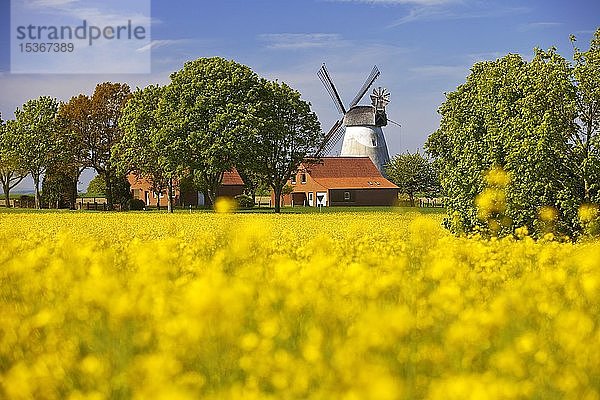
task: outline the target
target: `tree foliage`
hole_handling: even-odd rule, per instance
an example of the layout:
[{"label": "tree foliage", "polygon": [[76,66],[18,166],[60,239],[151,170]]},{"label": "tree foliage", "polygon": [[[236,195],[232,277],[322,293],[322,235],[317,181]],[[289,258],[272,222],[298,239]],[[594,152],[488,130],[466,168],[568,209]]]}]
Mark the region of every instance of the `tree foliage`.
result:
[{"label": "tree foliage", "polygon": [[296,171],[306,156],[315,152],[317,147],[323,140],[323,133],[317,117],[311,110],[309,103],[301,99],[300,93],[284,83],[272,82],[263,80],[261,84],[259,101],[253,106],[250,122],[253,134],[248,149],[248,156],[241,160],[242,170],[250,171],[259,176],[273,189],[275,197],[275,212],[279,213],[282,191],[292,173]]},{"label": "tree foliage", "polygon": [[[120,126],[123,132],[123,137],[113,148],[113,161],[120,174],[134,173],[137,177],[147,179],[153,192],[161,193],[167,189],[169,200],[169,211],[173,212],[173,204],[174,192],[178,174],[181,175],[186,160],[184,158],[186,143],[183,137],[177,138],[173,136],[174,131],[167,129],[162,129],[163,125],[160,117],[159,108],[160,103],[163,99],[164,87],[156,86],[149,86],[143,89],[136,90],[124,109],[120,122]],[[157,205],[160,209],[160,196],[157,196]]]},{"label": "tree foliage", "polygon": [[465,83],[447,96],[439,111],[442,117],[440,127],[428,140],[426,146],[430,154],[435,157],[440,170],[442,186],[448,198],[447,205],[451,216],[446,222],[455,231],[488,228],[487,223],[478,217],[475,199],[486,187],[485,172],[497,168],[506,171],[511,179],[506,188],[506,204],[504,224],[499,233],[512,233],[516,227],[527,226],[533,230],[539,211],[546,206],[558,210],[557,230],[572,234],[577,224],[577,206],[582,198],[580,188],[575,179],[576,162],[572,156],[572,145],[570,141],[575,129],[576,105],[576,90],[572,81],[572,71],[568,62],[552,49],[547,51],[536,50],[533,61],[527,62],[517,55],[509,55],[492,62],[482,62],[474,65]]},{"label": "tree foliage", "polygon": [[224,173],[232,169],[238,162],[248,144],[250,130],[248,126],[249,106],[255,102],[260,79],[249,67],[221,58],[215,57],[199,59],[185,63],[184,68],[171,75],[171,83],[165,88],[164,99],[161,103],[160,110],[163,126],[163,134],[171,140],[180,143],[186,143],[184,155],[185,167],[193,173],[199,185],[207,194],[213,204]]},{"label": "tree foliage", "polygon": [[87,195],[90,196],[104,197],[106,194],[106,183],[101,175],[96,175],[89,183],[86,192]]},{"label": "tree foliage", "polygon": [[52,169],[56,171],[62,171],[61,173],[64,177],[63,182],[72,188],[71,198],[70,202],[74,204],[77,196],[77,184],[80,176],[84,169],[90,167],[90,150],[87,145],[92,142],[91,138],[97,134],[92,114],[93,109],[91,99],[85,95],[81,94],[71,98],[69,102],[60,104],[58,113],[62,140],[63,145],[60,159],[55,161],[55,164]]},{"label": "tree foliage", "polygon": [[82,143],[81,153],[84,158],[83,165],[90,167],[103,177],[106,183],[106,196],[109,209],[111,209],[116,199],[113,195],[113,189],[123,177],[117,176],[116,169],[111,160],[111,152],[114,145],[119,142],[122,136],[122,132],[119,126],[119,121],[122,111],[130,96],[130,87],[126,84],[106,82],[97,85],[91,97],[80,95],[71,99],[64,113],[67,117],[68,122],[72,132],[79,137]]},{"label": "tree foliage", "polygon": [[15,151],[14,145],[11,138],[14,137],[13,132],[16,126],[14,121],[8,121],[5,123],[0,117],[0,182],[5,198],[6,207],[10,207],[10,191],[22,181],[29,173],[19,164],[19,159]]},{"label": "tree foliage", "polygon": [[76,205],[77,181],[73,181],[73,172],[68,170],[63,169],[59,163],[52,163],[47,169],[43,178],[41,191],[42,199],[42,203],[44,207],[60,209],[64,208],[75,209]]},{"label": "tree foliage", "polygon": [[395,155],[386,166],[385,171],[388,179],[398,186],[401,193],[408,195],[410,199],[411,206],[415,207],[415,196],[418,192],[428,196],[433,196],[438,194],[440,190],[438,174],[431,161],[418,152],[412,153],[408,153]]},{"label": "tree foliage", "polygon": [[[583,186],[585,203],[600,203],[600,197],[600,28],[595,33],[588,50],[584,52],[575,47],[574,56],[575,66],[573,72],[575,82],[577,89],[577,106],[578,116],[576,129],[573,138],[576,164],[581,167],[577,170],[577,179]],[[576,40],[572,35],[571,39],[574,44]]]},{"label": "tree foliage", "polygon": [[57,117],[58,109],[58,100],[49,97],[44,96],[29,101],[15,111],[15,128],[8,130],[12,136],[8,139],[13,147],[14,153],[18,158],[17,163],[33,177],[35,190],[35,208],[41,208],[40,189],[41,177],[56,158],[59,150],[59,141]]}]

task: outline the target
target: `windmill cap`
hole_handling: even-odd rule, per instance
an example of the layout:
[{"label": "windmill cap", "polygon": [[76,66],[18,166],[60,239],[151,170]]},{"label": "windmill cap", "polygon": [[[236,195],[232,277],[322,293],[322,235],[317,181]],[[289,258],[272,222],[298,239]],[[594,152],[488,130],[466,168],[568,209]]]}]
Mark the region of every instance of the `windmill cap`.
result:
[{"label": "windmill cap", "polygon": [[375,106],[354,106],[345,114],[344,119],[344,124],[346,127],[351,126],[384,126],[385,124],[380,123],[381,118],[376,118],[376,114]]}]

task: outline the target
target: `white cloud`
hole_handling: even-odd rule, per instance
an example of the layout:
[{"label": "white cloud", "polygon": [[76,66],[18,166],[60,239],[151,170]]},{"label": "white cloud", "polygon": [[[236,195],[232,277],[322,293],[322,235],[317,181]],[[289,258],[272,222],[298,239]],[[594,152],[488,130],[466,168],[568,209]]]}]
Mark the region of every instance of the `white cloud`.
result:
[{"label": "white cloud", "polygon": [[137,49],[135,50],[138,52],[144,52],[172,45],[186,42],[188,40],[182,39],[178,39],[180,40],[153,40],[148,44]]},{"label": "white cloud", "polygon": [[527,7],[502,7],[478,9],[475,7],[452,8],[447,6],[449,3],[444,4],[427,6],[420,6],[412,8],[408,13],[391,24],[387,27],[394,27],[412,22],[421,21],[455,20],[500,17],[508,15],[524,13],[530,11]]},{"label": "white cloud", "polygon": [[30,0],[26,2],[27,7],[35,9],[44,8],[61,8],[65,6],[71,5],[78,2],[80,0]]},{"label": "white cloud", "polygon": [[547,29],[557,27],[563,25],[563,23],[559,22],[532,22],[520,26],[520,30],[523,31],[528,31],[542,29]]},{"label": "white cloud", "polygon": [[[37,13],[42,12],[82,20],[92,21],[97,25],[114,25],[116,21],[120,24],[123,21],[131,20],[133,24],[142,25],[158,24],[160,21],[152,19],[149,13],[149,0],[137,0],[133,3],[124,2],[121,6],[117,1],[113,0],[104,2],[91,2],[83,3],[79,0],[25,0],[23,5]],[[141,9],[137,10],[133,9],[134,5],[139,5]]]},{"label": "white cloud", "polygon": [[442,19],[453,18],[456,14],[446,9],[433,8],[427,7],[420,7],[411,9],[408,14],[399,19],[389,26],[392,27],[420,20],[429,20]]},{"label": "white cloud", "polygon": [[259,40],[266,42],[267,48],[275,50],[292,50],[318,48],[325,48],[340,47],[346,44],[339,34],[331,33],[274,33],[270,34],[263,34],[259,35]]}]

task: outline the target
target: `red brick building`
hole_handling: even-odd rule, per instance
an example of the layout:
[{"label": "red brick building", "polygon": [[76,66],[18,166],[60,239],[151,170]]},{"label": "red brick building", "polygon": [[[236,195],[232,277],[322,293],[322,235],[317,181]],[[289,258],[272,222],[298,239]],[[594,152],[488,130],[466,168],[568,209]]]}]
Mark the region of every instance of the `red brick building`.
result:
[{"label": "red brick building", "polygon": [[369,157],[324,157],[316,163],[302,163],[298,171],[287,183],[293,187],[292,193],[283,196],[283,205],[330,206],[391,206],[397,204],[398,194],[398,187],[383,177]]},{"label": "red brick building", "polygon": [[[155,193],[151,190],[151,185],[147,179],[138,177],[133,174],[128,174],[128,180],[131,187],[131,191],[133,198],[143,200],[147,206],[156,206],[158,200],[160,200],[160,206],[165,208],[168,204],[168,198],[166,190],[159,194]],[[238,172],[235,169],[224,173],[223,180],[220,188],[217,193],[218,196],[234,197],[243,193],[244,189],[244,183]],[[203,193],[197,192],[190,192],[180,193],[180,189],[176,189],[174,195],[174,205],[190,206],[188,205],[197,206],[210,205],[210,203]]]}]

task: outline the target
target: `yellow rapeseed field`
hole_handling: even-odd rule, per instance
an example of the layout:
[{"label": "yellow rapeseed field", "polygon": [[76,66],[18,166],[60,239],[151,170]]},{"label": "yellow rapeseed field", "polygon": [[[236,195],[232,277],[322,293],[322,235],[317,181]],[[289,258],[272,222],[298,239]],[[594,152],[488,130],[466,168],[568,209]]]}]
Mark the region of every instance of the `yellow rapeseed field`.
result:
[{"label": "yellow rapeseed field", "polygon": [[432,399],[600,399],[600,243],[591,241],[574,244],[523,238],[485,239],[453,237],[440,226],[441,217],[424,217],[411,214],[373,212],[297,215],[100,213],[0,214],[0,399]]}]

